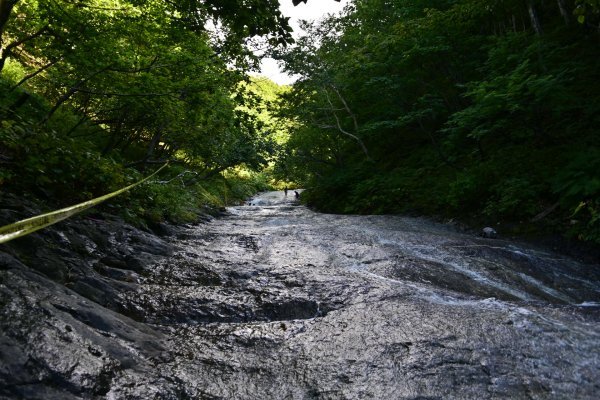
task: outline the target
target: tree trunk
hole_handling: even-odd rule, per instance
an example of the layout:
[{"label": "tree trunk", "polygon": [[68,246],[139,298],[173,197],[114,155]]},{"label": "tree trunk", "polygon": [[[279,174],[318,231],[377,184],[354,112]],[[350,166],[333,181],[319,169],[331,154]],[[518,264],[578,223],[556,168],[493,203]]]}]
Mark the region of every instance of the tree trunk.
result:
[{"label": "tree trunk", "polygon": [[146,154],[144,158],[144,162],[148,161],[151,157],[159,141],[162,136],[162,129],[158,129],[160,130],[154,134],[147,148]]},{"label": "tree trunk", "polygon": [[14,6],[18,0],[0,0],[0,50],[2,50],[2,44],[3,40],[2,40],[4,29]]},{"label": "tree trunk", "polygon": [[101,154],[104,157],[111,151],[117,147],[124,139],[124,135],[121,134],[124,123],[125,116],[121,114],[111,127],[110,131],[110,135],[105,146],[104,147]]},{"label": "tree trunk", "polygon": [[542,28],[537,11],[534,4],[533,5],[533,0],[529,0],[528,3],[528,10],[532,26],[537,35],[541,35],[543,32]]},{"label": "tree trunk", "polygon": [[561,14],[564,20],[566,25],[569,25],[570,21],[569,13],[568,13],[564,0],[557,0],[557,3]]}]

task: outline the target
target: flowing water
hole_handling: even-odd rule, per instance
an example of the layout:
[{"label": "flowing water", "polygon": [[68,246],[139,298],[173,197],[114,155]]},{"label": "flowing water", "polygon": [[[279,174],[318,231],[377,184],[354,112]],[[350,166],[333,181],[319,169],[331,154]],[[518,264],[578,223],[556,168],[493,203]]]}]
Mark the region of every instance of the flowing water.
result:
[{"label": "flowing water", "polygon": [[[176,249],[170,256],[151,258],[139,276],[130,273],[110,300],[119,314],[104,314],[85,301],[85,314],[73,295],[55,299],[45,312],[55,318],[69,318],[70,349],[77,347],[72,335],[90,327],[97,330],[81,337],[86,356],[76,356],[74,371],[90,370],[81,359],[104,354],[94,381],[104,377],[105,384],[90,387],[107,398],[232,399],[594,399],[600,397],[600,266],[584,264],[552,253],[503,240],[478,238],[426,220],[393,216],[344,216],[315,213],[279,191],[257,195],[247,205],[229,208],[227,216],[183,229],[171,240]],[[86,387],[85,379],[76,380],[72,371],[67,377],[71,386]],[[35,330],[37,339],[53,331],[46,327]],[[93,340],[95,352],[86,347]],[[154,343],[152,349],[139,343]]]},{"label": "flowing water", "polygon": [[[228,217],[189,230],[182,240],[184,266],[202,264],[202,271],[215,275],[208,285],[171,291],[161,288],[163,306],[146,319],[157,324],[170,324],[173,348],[177,349],[177,361],[167,366],[205,396],[218,398],[293,399],[516,398],[596,398],[600,393],[600,333],[599,314],[600,284],[598,266],[583,265],[563,257],[500,240],[489,240],[458,233],[445,226],[419,219],[390,216],[345,216],[314,213],[279,192],[269,192],[252,199],[248,205],[230,208]],[[193,302],[194,314],[177,315],[178,310],[188,310]]]}]

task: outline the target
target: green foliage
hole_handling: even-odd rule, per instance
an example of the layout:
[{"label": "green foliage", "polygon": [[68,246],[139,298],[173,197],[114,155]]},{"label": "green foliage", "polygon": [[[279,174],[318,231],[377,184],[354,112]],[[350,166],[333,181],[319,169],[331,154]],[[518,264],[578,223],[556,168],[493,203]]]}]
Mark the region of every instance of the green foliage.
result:
[{"label": "green foliage", "polygon": [[600,199],[594,198],[580,203],[571,216],[578,219],[571,219],[573,223],[568,232],[569,235],[576,237],[580,240],[598,242],[600,237]]},{"label": "green foliage", "polygon": [[573,13],[577,18],[578,22],[582,24],[586,23],[591,25],[597,23],[600,12],[600,0],[575,0],[576,7]]},{"label": "green foliage", "polygon": [[487,196],[485,189],[486,183],[485,175],[478,171],[474,173],[474,171],[465,171],[457,175],[456,180],[449,182],[449,189],[446,196],[448,203],[454,211],[465,210],[472,210],[477,208]]},{"label": "green foliage", "polygon": [[[361,213],[413,212],[464,218],[490,224],[498,221],[537,224],[541,230],[549,226],[565,232],[569,230],[580,239],[600,242],[598,217],[599,179],[600,71],[596,66],[600,55],[597,38],[597,1],[559,2],[486,1],[476,0],[445,1],[357,0],[341,15],[308,27],[308,36],[299,39],[296,46],[281,51],[276,55],[286,63],[286,69],[302,77],[284,97],[280,114],[293,122],[289,141],[276,171],[281,176],[290,176],[312,189],[304,195],[314,205],[327,211]],[[584,25],[572,23],[572,14],[584,17]],[[368,149],[368,157],[361,149],[360,142]]]},{"label": "green foliage", "polygon": [[277,103],[280,97],[289,91],[289,87],[279,85],[267,78],[250,76],[249,81],[242,83],[242,93],[246,94],[244,105],[240,107],[240,109],[256,118],[260,122],[261,126],[275,142],[279,146],[285,144],[289,138],[288,136],[289,122],[285,119],[276,116]]},{"label": "green foliage", "polygon": [[236,205],[259,191],[270,190],[266,177],[261,173],[232,171],[226,177],[218,177],[189,185],[185,184],[187,175],[183,169],[175,167],[171,167],[169,174],[174,177],[164,181],[155,181],[135,189],[135,192],[121,198],[112,203],[119,207],[124,216],[134,223],[142,224],[146,221],[158,222],[165,221],[180,223],[196,221],[199,215],[231,205]]},{"label": "green foliage", "polygon": [[[274,8],[278,3],[270,1],[253,1],[252,12],[238,12],[241,6],[249,10],[249,4],[215,1],[204,3],[192,2],[178,12],[172,10],[183,3],[113,1],[110,5],[94,0],[85,4],[31,0],[19,0],[6,24],[0,28],[0,189],[45,199],[49,208],[72,204],[114,191],[143,178],[160,162],[169,159],[175,162],[153,182],[144,184],[102,205],[138,225],[160,221],[187,222],[196,220],[199,215],[239,202],[260,190],[269,189],[266,177],[250,171],[240,176],[238,166],[257,169],[265,166],[276,150],[268,121],[262,121],[253,108],[244,106],[252,101],[252,96],[239,91],[240,83],[245,81],[245,71],[229,66],[243,67],[252,61],[243,43],[248,36],[263,34],[280,43],[290,40],[287,22]],[[208,17],[216,17],[224,23],[226,42],[214,41],[203,29]]]},{"label": "green foliage", "polygon": [[524,177],[506,179],[489,188],[492,194],[487,203],[483,211],[484,215],[503,217],[509,214],[513,219],[524,218],[531,218],[538,210],[538,204],[541,185],[531,181]]},{"label": "green foliage", "polygon": [[575,222],[569,229],[569,234],[583,240],[600,242],[600,149],[593,148],[571,153],[568,158],[570,160],[564,169],[557,174],[553,181],[553,191],[558,195],[563,207],[571,212],[570,219]]},{"label": "green foliage", "polygon": [[600,149],[595,148],[577,151],[570,154],[568,163],[556,176],[553,181],[553,191],[561,196],[561,200],[565,206],[570,207],[578,206],[581,201],[600,198]]},{"label": "green foliage", "polygon": [[[253,94],[238,90],[246,79],[247,67],[255,61],[246,44],[251,37],[262,36],[275,43],[283,44],[291,42],[289,23],[278,11],[278,3],[272,0],[228,1],[223,0],[170,2],[125,0],[73,2],[38,0],[20,0],[0,10],[0,172],[1,189],[42,197],[50,203],[71,204],[110,192],[139,180],[164,161],[171,160],[175,166],[163,175],[186,177],[139,187],[110,203],[131,219],[141,223],[141,219],[183,221],[192,220],[204,206],[221,207],[233,199],[238,200],[265,186],[248,177],[243,179],[234,174],[224,181],[222,175],[237,167],[260,169],[266,165],[277,150],[271,127],[252,107]],[[207,31],[205,27],[210,20],[217,27],[214,32]]]}]

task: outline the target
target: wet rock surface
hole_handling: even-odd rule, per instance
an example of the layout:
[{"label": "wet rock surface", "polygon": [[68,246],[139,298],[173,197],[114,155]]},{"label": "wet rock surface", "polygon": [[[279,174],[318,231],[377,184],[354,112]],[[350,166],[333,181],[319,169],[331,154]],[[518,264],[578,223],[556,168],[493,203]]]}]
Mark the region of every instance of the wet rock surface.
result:
[{"label": "wet rock surface", "polygon": [[[254,205],[230,208],[226,217],[181,227],[161,226],[145,233],[107,215],[80,218],[0,246],[0,398],[55,399],[101,398],[124,399],[421,399],[570,398],[595,399],[600,391],[600,265],[583,264],[559,255],[505,241],[458,233],[446,226],[419,219],[384,216],[337,216],[314,213],[279,193],[264,193],[249,203]],[[27,205],[6,207],[0,218],[19,218],[32,211]]]}]

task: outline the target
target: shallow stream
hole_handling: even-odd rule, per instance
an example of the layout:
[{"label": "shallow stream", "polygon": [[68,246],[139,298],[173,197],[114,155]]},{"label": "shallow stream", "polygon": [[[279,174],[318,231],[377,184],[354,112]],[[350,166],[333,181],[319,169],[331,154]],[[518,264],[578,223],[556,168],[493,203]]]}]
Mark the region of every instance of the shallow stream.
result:
[{"label": "shallow stream", "polygon": [[[504,240],[479,238],[427,220],[392,216],[344,216],[315,213],[281,192],[267,192],[252,199],[247,205],[229,208],[226,216],[204,224],[191,225],[164,239],[110,236],[110,244],[124,253],[135,248],[137,272],[125,272],[132,261],[104,257],[93,285],[88,271],[66,290],[45,283],[35,290],[21,278],[38,279],[17,269],[7,269],[3,282],[8,291],[3,327],[36,339],[20,343],[16,333],[7,335],[6,348],[22,348],[23,357],[36,360],[47,371],[60,371],[62,379],[16,385],[9,393],[45,393],[45,398],[89,397],[92,392],[100,398],[221,399],[597,399],[600,392],[600,267]],[[41,307],[45,321],[14,327],[16,315],[35,315],[36,305]],[[44,355],[51,351],[64,354],[59,364]],[[25,373],[16,361],[8,367],[12,375]],[[96,288],[106,285],[104,298],[81,283]],[[156,251],[167,244],[174,250]],[[134,246],[144,242],[145,253]]]},{"label": "shallow stream", "polygon": [[[299,205],[281,192],[269,192],[252,199],[249,205],[229,209],[230,216],[191,230],[181,244],[186,250],[186,264],[195,259],[218,276],[218,284],[182,292],[159,289],[173,304],[192,301],[200,305],[195,316],[183,315],[171,320],[174,347],[181,350],[174,366],[178,374],[213,396],[225,398],[304,398],[343,399],[464,398],[595,398],[600,392],[600,326],[598,322],[600,293],[599,270],[559,256],[499,240],[485,239],[459,233],[446,226],[419,219],[388,216],[347,216],[319,214]],[[172,315],[149,315],[154,323],[162,324]]]}]

